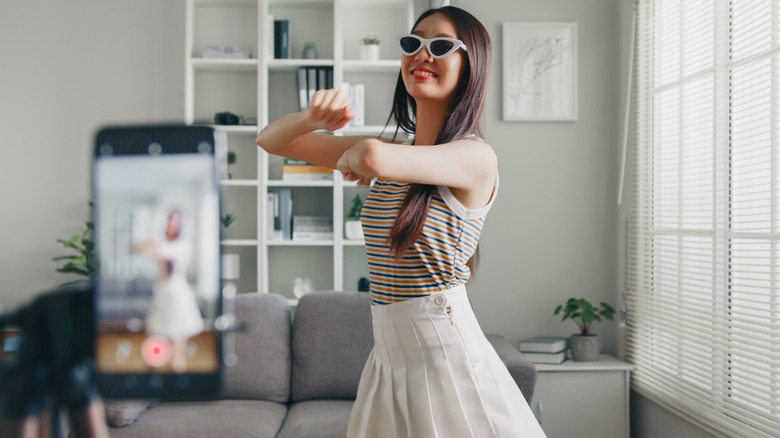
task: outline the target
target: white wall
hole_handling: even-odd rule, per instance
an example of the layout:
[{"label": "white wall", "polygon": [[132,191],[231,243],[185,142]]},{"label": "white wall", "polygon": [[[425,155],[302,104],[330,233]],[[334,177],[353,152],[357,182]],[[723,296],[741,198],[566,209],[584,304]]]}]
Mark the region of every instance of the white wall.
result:
[{"label": "white wall", "polygon": [[[494,58],[485,123],[486,137],[498,153],[501,178],[501,187],[496,204],[488,218],[481,243],[482,257],[477,277],[469,287],[475,310],[485,331],[499,333],[513,341],[538,334],[567,335],[576,332],[576,325],[553,316],[553,309],[570,297],[585,297],[593,302],[606,301],[616,306],[617,171],[619,114],[619,67],[617,55],[619,47],[619,17],[616,0],[549,0],[544,2],[529,0],[461,0],[452,3],[473,12],[484,24],[493,38]],[[502,39],[501,23],[524,22],[574,22],[578,23],[579,65],[579,120],[575,122],[505,122],[501,120]],[[615,323],[606,323],[597,328],[608,352],[615,352]]]},{"label": "white wall", "polygon": [[0,130],[3,136],[0,159],[0,197],[2,208],[0,216],[0,303],[8,309],[28,301],[31,296],[74,278],[54,272],[60,264],[50,261],[53,256],[68,253],[55,240],[82,232],[89,213],[90,155],[94,133],[103,124],[154,121],[183,121],[184,23],[184,1],[132,0],[0,1]]}]

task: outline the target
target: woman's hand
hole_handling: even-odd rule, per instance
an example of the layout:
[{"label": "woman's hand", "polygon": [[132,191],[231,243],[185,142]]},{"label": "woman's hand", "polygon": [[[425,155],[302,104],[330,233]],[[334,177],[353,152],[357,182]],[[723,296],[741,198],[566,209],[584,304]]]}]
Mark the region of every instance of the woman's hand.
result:
[{"label": "woman's hand", "polygon": [[336,168],[341,172],[345,180],[350,181],[357,181],[357,184],[361,186],[368,186],[372,180],[372,176],[361,175],[361,164],[364,160],[365,146],[373,140],[363,140],[352,147],[345,152],[338,161]]},{"label": "woman's hand", "polygon": [[334,89],[320,90],[315,92],[311,100],[309,109],[307,111],[307,120],[314,125],[316,129],[322,129],[330,131],[335,131],[346,126],[353,117],[354,113],[350,99],[345,95],[339,91]]}]

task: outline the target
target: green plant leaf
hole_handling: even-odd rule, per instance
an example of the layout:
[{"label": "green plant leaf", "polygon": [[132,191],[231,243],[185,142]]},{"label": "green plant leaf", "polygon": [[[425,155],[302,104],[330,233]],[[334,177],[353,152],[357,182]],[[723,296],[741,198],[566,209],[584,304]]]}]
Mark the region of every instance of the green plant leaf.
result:
[{"label": "green plant leaf", "polygon": [[65,265],[65,266],[56,270],[57,272],[64,273],[71,273],[89,277],[89,274],[87,270],[73,266],[67,265]]},{"label": "green plant leaf", "polygon": [[73,260],[79,258],[79,256],[73,255],[63,255],[65,256],[60,256],[52,258],[52,261],[71,260]]}]

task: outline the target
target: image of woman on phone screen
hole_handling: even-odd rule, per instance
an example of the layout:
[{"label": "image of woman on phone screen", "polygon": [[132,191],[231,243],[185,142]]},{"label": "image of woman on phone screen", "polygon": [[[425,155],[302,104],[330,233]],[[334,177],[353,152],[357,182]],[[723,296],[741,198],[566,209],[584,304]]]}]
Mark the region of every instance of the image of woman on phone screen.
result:
[{"label": "image of woman on phone screen", "polygon": [[348,428],[348,438],[447,437],[541,437],[545,436],[519,389],[483,333],[470,305],[465,286],[473,268],[473,260],[485,218],[496,197],[499,184],[496,152],[479,134],[491,61],[491,38],[482,24],[464,9],[448,6],[423,12],[408,35],[400,37],[401,67],[392,103],[392,115],[401,130],[413,135],[413,140],[400,144],[394,140],[362,136],[336,136],[314,132],[318,130],[335,131],[346,126],[354,115],[349,98],[336,90],[318,90],[306,110],[281,117],[260,130],[256,143],[270,153],[338,169],[348,181],[371,186],[361,214],[370,274],[374,344],[363,371]]},{"label": "image of woman on phone screen", "polygon": [[131,246],[131,251],[142,253],[157,259],[157,274],[154,284],[152,302],[145,323],[147,334],[163,336],[172,343],[171,369],[176,372],[186,372],[186,343],[189,338],[203,331],[205,325],[193,290],[187,279],[187,272],[193,256],[193,244],[182,237],[183,213],[177,209],[172,209],[168,214],[165,224],[165,238],[159,241],[153,240]]}]

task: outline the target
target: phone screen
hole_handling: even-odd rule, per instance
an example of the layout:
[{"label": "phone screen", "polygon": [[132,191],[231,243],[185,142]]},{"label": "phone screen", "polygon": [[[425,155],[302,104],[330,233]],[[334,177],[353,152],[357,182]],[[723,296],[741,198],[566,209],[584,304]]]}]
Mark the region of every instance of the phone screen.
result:
[{"label": "phone screen", "polygon": [[95,354],[100,386],[111,395],[131,396],[206,394],[214,391],[222,358],[220,336],[214,329],[214,323],[221,313],[219,235],[220,196],[218,184],[217,143],[212,129],[203,127],[141,127],[137,128],[107,128],[98,133],[93,177],[96,271],[95,306],[97,332]]}]

